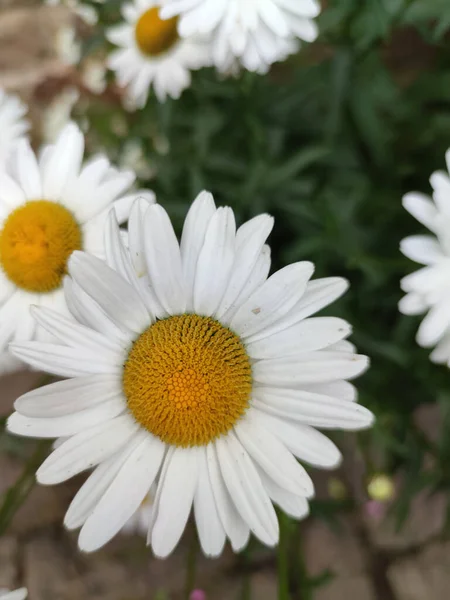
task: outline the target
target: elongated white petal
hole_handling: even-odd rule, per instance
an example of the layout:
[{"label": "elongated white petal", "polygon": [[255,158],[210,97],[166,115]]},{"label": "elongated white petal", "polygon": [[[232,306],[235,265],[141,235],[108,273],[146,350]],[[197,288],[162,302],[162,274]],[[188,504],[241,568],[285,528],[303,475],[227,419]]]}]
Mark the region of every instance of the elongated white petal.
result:
[{"label": "elongated white petal", "polygon": [[298,496],[310,497],[314,496],[314,487],[311,479],[304,469],[280,441],[274,436],[259,421],[252,419],[251,414],[240,420],[235,427],[236,434],[240,441],[251,457],[268,476],[282,488]]},{"label": "elongated white petal", "polygon": [[400,246],[401,252],[407,257],[416,262],[427,265],[434,263],[445,258],[445,254],[443,252],[441,247],[436,238],[431,236],[419,235],[408,237],[402,240]]},{"label": "elongated white petal", "polygon": [[216,210],[213,195],[203,190],[197,197],[191,206],[185,220],[180,245],[184,279],[186,287],[187,301],[187,310],[193,310],[193,298],[195,278],[199,255],[204,242],[207,229],[211,219]]},{"label": "elongated white petal", "polygon": [[35,342],[26,342],[21,344],[10,344],[9,349],[14,355],[36,369],[46,371],[55,375],[66,377],[77,377],[95,373],[114,374],[119,372],[120,366],[120,361],[112,361],[107,359],[103,359],[101,355],[92,352],[49,343]]},{"label": "elongated white petal", "polygon": [[64,481],[84,471],[97,465],[119,450],[137,433],[139,426],[132,417],[127,414],[88,429],[70,438],[55,450],[44,462],[38,470],[36,475],[39,482],[44,485],[50,485]]},{"label": "elongated white petal", "polygon": [[309,513],[309,505],[306,498],[292,493],[276,484],[262,469],[258,468],[259,475],[264,486],[272,501],[280,507],[285,513],[294,518],[299,519],[305,518]]},{"label": "elongated white petal", "polygon": [[263,214],[242,225],[237,232],[236,237],[236,246],[235,259],[231,276],[224,295],[216,312],[216,316],[219,318],[235,306],[235,303],[244,287],[247,283],[254,269],[266,240],[272,230],[274,221],[273,218],[268,215]]},{"label": "elongated white petal", "polygon": [[199,448],[176,448],[171,457],[164,478],[160,479],[161,492],[158,503],[156,520],[152,529],[151,541],[153,550],[158,557],[165,558],[172,552],[179,540],[185,528],[193,502],[198,480],[198,468]]},{"label": "elongated white petal", "polygon": [[194,310],[201,315],[214,315],[227,288],[235,255],[235,240],[236,226],[233,211],[227,207],[220,207],[210,219],[206,232],[204,242],[198,257],[195,277],[193,298]]},{"label": "elongated white petal", "polygon": [[60,381],[32,390],[19,397],[14,404],[15,409],[24,416],[39,418],[67,416],[94,407],[113,398],[121,398],[125,401],[122,390],[121,376],[96,374],[93,375]]},{"label": "elongated white petal", "polygon": [[206,455],[206,449],[200,449],[198,460],[198,466],[199,470],[197,486],[194,498],[194,512],[200,543],[203,551],[206,556],[216,557],[220,555],[223,549],[226,540],[226,536],[224,528],[221,522],[217,508],[209,473]]},{"label": "elongated white petal", "polygon": [[206,449],[206,454],[210,479],[217,510],[223,527],[234,551],[238,552],[244,548],[248,543],[250,532],[249,527],[239,514],[225,485],[220,468],[216,450],[214,444],[209,444]]},{"label": "elongated white petal", "polygon": [[302,262],[290,265],[276,272],[258,289],[252,295],[238,310],[230,322],[230,328],[249,341],[253,341],[251,336],[265,330],[281,317],[288,313],[297,303],[305,291],[306,285],[314,270],[312,263]]},{"label": "elongated white petal", "polygon": [[141,298],[132,285],[98,258],[79,252],[74,252],[69,261],[69,273],[85,292],[95,300],[109,317],[119,328],[131,331],[139,334],[146,329],[150,321],[150,316]]},{"label": "elongated white petal", "polygon": [[219,438],[215,443],[220,468],[225,484],[237,509],[252,531],[262,542],[269,546],[277,544],[279,534],[277,518],[273,507],[267,494],[262,485],[260,478],[252,461],[240,443],[231,433],[224,438]]},{"label": "elongated white petal", "polygon": [[264,387],[254,390],[253,406],[269,414],[315,427],[354,430],[363,429],[371,426],[374,419],[372,413],[365,408],[355,403],[300,390],[294,390]]},{"label": "elongated white petal", "polygon": [[146,261],[149,275],[156,295],[163,308],[171,315],[183,313],[186,307],[186,295],[183,277],[180,249],[176,236],[169,218],[165,210],[160,205],[153,205],[146,211],[145,220],[146,236],[144,241]]},{"label": "elongated white petal", "polygon": [[351,332],[351,327],[347,322],[341,319],[330,317],[319,317],[317,318],[310,318],[300,322],[287,329],[271,335],[255,342],[247,343],[247,352],[252,358],[265,359],[290,356],[313,351],[325,348],[348,336]]},{"label": "elongated white petal", "polygon": [[146,431],[141,431],[136,437],[135,446],[123,465],[83,526],[79,538],[79,546],[82,551],[91,552],[100,548],[119,532],[128,520],[138,509],[148,492],[159,470],[164,455],[165,445],[161,440],[152,436]]}]

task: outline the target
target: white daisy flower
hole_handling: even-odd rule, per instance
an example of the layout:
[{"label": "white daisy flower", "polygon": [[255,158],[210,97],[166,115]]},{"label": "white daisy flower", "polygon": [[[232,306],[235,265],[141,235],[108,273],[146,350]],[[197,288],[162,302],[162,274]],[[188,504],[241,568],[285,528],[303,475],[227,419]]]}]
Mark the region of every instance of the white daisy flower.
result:
[{"label": "white daisy flower", "polygon": [[29,125],[25,118],[27,112],[27,108],[17,96],[6,94],[0,87],[0,129],[1,133],[0,140],[0,164],[5,161],[17,142],[24,138],[29,128]]},{"label": "white daisy flower", "polygon": [[[403,254],[412,260],[425,266],[402,279],[401,288],[406,294],[399,303],[399,310],[405,315],[417,315],[427,312],[419,328],[416,339],[419,345],[428,348],[435,347],[429,358],[434,362],[447,364],[450,368],[450,311],[449,307],[450,297],[450,178],[447,172],[435,172],[430,179],[433,190],[433,199],[418,193],[408,193],[403,199],[403,207],[434,234],[410,236],[402,240],[400,248]],[[447,167],[450,172],[450,149],[446,154]]]},{"label": "white daisy flower", "polygon": [[340,277],[310,281],[314,266],[308,262],[293,263],[268,277],[271,253],[265,243],[274,223],[269,215],[258,216],[237,229],[231,208],[216,208],[211,194],[202,193],[188,212],[179,245],[167,213],[161,206],[136,203],[130,212],[128,253],[112,214],[106,232],[107,263],[79,251],[70,258],[66,290],[67,303],[79,325],[44,307],[32,309],[38,322],[61,341],[58,345],[33,342],[11,345],[12,352],[31,365],[70,379],[29,392],[17,400],[7,428],[13,433],[35,437],[68,437],[39,468],[36,479],[45,486],[59,483],[89,468],[96,468],[74,498],[64,520],[69,529],[81,527],[78,546],[85,551],[95,551],[116,535],[139,507],[156,479],[157,487],[148,539],[157,557],[167,557],[178,544],[192,507],[203,551],[210,556],[219,556],[228,537],[235,552],[246,546],[250,531],[268,547],[277,544],[279,533],[273,502],[295,518],[305,517],[314,488],[310,477],[295,457],[318,467],[333,468],[341,461],[338,448],[315,428],[357,430],[371,426],[373,414],[355,402],[355,389],[348,381],[367,369],[368,359],[354,353],[352,345],[345,341],[352,328],[343,319],[310,316],[339,297],[348,286]]},{"label": "white daisy flower", "polygon": [[188,37],[197,34],[211,34],[213,58],[215,65],[222,71],[229,70],[235,60],[239,61],[249,71],[266,72],[272,63],[285,59],[290,54],[298,50],[299,40],[314,41],[318,33],[317,26],[312,19],[320,13],[320,6],[317,0],[162,0],[161,14],[163,18],[172,18],[179,15],[179,31],[181,36]]},{"label": "white daisy flower", "polygon": [[197,38],[181,39],[177,32],[177,18],[166,20],[160,19],[159,2],[152,0],[134,0],[134,2],[124,5],[122,12],[126,22],[109,29],[107,36],[112,43],[121,48],[109,56],[109,67],[113,70],[120,85],[127,86],[128,100],[131,105],[139,108],[144,106],[147,100],[151,85],[159,101],[164,101],[166,97],[179,98],[183,90],[189,87],[191,82],[191,71],[211,64],[209,44]]},{"label": "white daisy flower", "polygon": [[14,591],[10,591],[6,589],[0,589],[0,600],[25,600],[27,597],[27,589],[25,588],[21,588]]},{"label": "white daisy flower", "polygon": [[147,535],[153,514],[153,502],[154,494],[150,493],[144,499],[140,507],[125,524],[122,529],[122,532],[129,535],[138,534],[145,536]]},{"label": "white daisy flower", "polygon": [[[141,192],[128,194],[134,179],[132,171],[120,171],[112,167],[105,156],[96,156],[82,166],[84,147],[84,137],[76,124],[70,123],[64,128],[55,144],[44,148],[38,161],[27,140],[20,140],[7,165],[0,169],[0,372],[14,369],[17,365],[5,353],[9,341],[46,338],[44,329],[37,327],[29,312],[30,304],[55,307],[66,312],[62,282],[69,257],[73,251],[82,249],[100,257],[104,256],[103,230],[106,216],[114,204],[120,223],[127,219],[130,205]],[[154,201],[152,194],[145,192],[144,197],[149,201]]]}]

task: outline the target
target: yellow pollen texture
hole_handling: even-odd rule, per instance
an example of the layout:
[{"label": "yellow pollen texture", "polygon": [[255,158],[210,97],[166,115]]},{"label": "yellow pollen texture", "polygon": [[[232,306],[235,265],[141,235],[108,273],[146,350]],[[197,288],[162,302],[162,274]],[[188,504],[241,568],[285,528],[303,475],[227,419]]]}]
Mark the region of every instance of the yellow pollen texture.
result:
[{"label": "yellow pollen texture", "polygon": [[162,20],[159,16],[159,7],[153,7],[143,13],[137,22],[135,32],[136,42],[141,51],[145,54],[151,56],[157,56],[167,51],[174,45],[179,38],[177,28],[178,18],[176,17],[166,20]]},{"label": "yellow pollen texture", "polygon": [[59,204],[45,200],[37,200],[28,202],[11,213],[8,217],[0,234],[0,265],[8,278],[20,288],[32,292],[49,292],[59,287],[66,272],[68,258],[74,250],[81,249],[82,242],[81,231],[72,214],[64,207]]},{"label": "yellow pollen texture", "polygon": [[137,421],[149,431],[168,444],[184,447],[205,445],[230,430],[244,414],[248,406],[252,387],[251,368],[248,356],[239,337],[212,318],[186,314],[158,321],[147,329],[133,344],[124,367],[123,385],[129,408]]}]

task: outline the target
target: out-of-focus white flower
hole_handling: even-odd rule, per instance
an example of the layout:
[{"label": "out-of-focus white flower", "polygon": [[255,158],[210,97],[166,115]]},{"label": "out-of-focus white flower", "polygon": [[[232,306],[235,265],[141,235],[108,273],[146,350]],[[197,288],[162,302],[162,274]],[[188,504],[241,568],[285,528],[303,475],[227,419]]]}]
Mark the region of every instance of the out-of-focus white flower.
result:
[{"label": "out-of-focus white flower", "polygon": [[[450,368],[450,178],[448,172],[435,172],[430,179],[433,190],[433,199],[418,193],[409,193],[403,199],[403,207],[421,223],[431,231],[433,235],[416,235],[405,238],[401,243],[400,248],[403,254],[412,260],[425,266],[402,279],[401,288],[406,294],[399,303],[399,310],[405,315],[417,315],[427,312],[418,330],[416,339],[419,345],[428,348],[435,347],[430,357],[433,362],[447,364]],[[447,167],[450,172],[450,149],[446,154]]]},{"label": "out-of-focus white flower", "polygon": [[79,93],[77,89],[73,87],[69,87],[62,90],[52,101],[45,110],[41,120],[41,132],[42,138],[46,143],[50,143],[54,142],[61,131],[64,127],[71,119],[72,110],[79,98]]},{"label": "out-of-focus white flower", "polygon": [[18,141],[24,138],[29,128],[29,124],[25,117],[27,110],[26,106],[17,96],[6,94],[0,87],[0,164],[7,158]]},{"label": "out-of-focus white flower", "polygon": [[129,168],[134,170],[138,178],[148,180],[155,176],[156,172],[156,168],[151,165],[144,154],[141,140],[135,139],[128,139],[125,143],[120,156],[119,164],[122,168],[127,169]]},{"label": "out-of-focus white flower", "polygon": [[214,62],[220,71],[229,71],[237,60],[248,71],[266,72],[272,63],[282,60],[299,48],[299,40],[314,41],[318,33],[317,27],[313,19],[320,13],[320,6],[317,0],[162,0],[161,15],[165,18],[179,17],[179,29],[180,35],[187,38],[193,35],[204,34],[211,34],[212,51]]},{"label": "out-of-focus white flower", "polygon": [[82,62],[81,75],[83,84],[94,94],[100,94],[104,92],[107,86],[106,75],[106,66],[104,60],[96,58],[89,58]]},{"label": "out-of-focus white flower", "polygon": [[[66,6],[78,15],[86,24],[91,25],[95,25],[98,21],[98,16],[95,8],[87,4],[82,3],[77,0],[45,0],[45,4],[52,6],[62,5]],[[95,0],[99,3],[103,3],[105,0]]]},{"label": "out-of-focus white flower", "polygon": [[79,63],[81,55],[81,45],[77,38],[76,31],[73,26],[64,26],[57,31],[55,39],[55,50],[58,57],[64,64],[71,65],[75,65]]},{"label": "out-of-focus white flower", "polygon": [[167,97],[178,98],[191,83],[191,70],[198,69],[211,63],[209,44],[197,37],[182,40],[177,33],[177,19],[161,20],[159,13],[159,3],[154,0],[134,0],[134,2],[124,5],[122,11],[125,22],[108,30],[107,38],[120,49],[113,52],[109,59],[109,66],[115,73],[119,85],[127,86],[127,106],[129,108],[144,107],[151,87],[159,101],[164,101]]},{"label": "out-of-focus white flower", "polygon": [[0,600],[25,600],[27,597],[27,589],[25,588],[21,588],[14,591],[10,591],[6,589],[0,589]]}]

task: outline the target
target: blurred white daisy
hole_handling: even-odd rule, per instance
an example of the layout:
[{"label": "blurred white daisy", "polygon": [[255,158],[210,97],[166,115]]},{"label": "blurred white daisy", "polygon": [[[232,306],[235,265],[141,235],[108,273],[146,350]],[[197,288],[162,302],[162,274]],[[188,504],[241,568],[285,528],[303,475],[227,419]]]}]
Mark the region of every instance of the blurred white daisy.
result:
[{"label": "blurred white daisy", "polygon": [[[94,7],[88,4],[83,3],[78,0],[45,0],[45,4],[52,6],[62,5],[66,6],[81,18],[86,24],[91,26],[95,25],[98,21],[98,16],[97,12]],[[96,1],[99,3],[103,3],[98,0]]]},{"label": "blurred white daisy", "polygon": [[153,499],[154,497],[151,493],[146,496],[138,509],[125,524],[122,529],[122,533],[130,535],[137,534],[145,536],[147,535],[153,514]]},{"label": "blurred white daisy", "polygon": [[6,94],[0,87],[0,129],[1,133],[0,140],[0,164],[6,159],[18,140],[23,139],[29,129],[29,125],[25,117],[27,112],[27,108],[17,96]]},{"label": "blurred white daisy", "polygon": [[236,60],[249,71],[266,72],[272,63],[285,59],[290,54],[298,50],[299,40],[314,41],[318,33],[317,27],[313,19],[321,12],[318,0],[162,0],[161,15],[165,18],[179,17],[179,32],[182,37],[188,37],[197,34],[211,34],[213,59],[216,66],[222,71],[230,69]]},{"label": "blurred white daisy", "polygon": [[[419,345],[428,348],[435,347],[429,358],[434,362],[447,364],[450,368],[450,178],[447,172],[435,172],[430,179],[433,190],[433,199],[418,193],[408,193],[403,199],[403,207],[421,223],[431,231],[433,235],[415,235],[403,239],[400,247],[403,254],[412,260],[424,266],[415,272],[403,278],[401,282],[401,288],[406,294],[399,303],[399,310],[405,315],[417,315],[427,312],[419,328],[416,339]],[[446,155],[447,166],[450,172],[450,149]]]},{"label": "blurred white daisy", "polygon": [[158,477],[148,541],[158,557],[169,556],[181,537],[192,507],[203,552],[211,557],[221,554],[227,536],[236,552],[247,544],[250,531],[263,543],[273,547],[280,537],[273,502],[297,519],[308,514],[308,500],[314,493],[312,481],[295,457],[322,468],[334,468],[341,459],[338,448],[316,428],[357,430],[371,426],[373,414],[355,402],[355,389],[348,381],[367,369],[368,359],[354,353],[353,346],[345,340],[352,328],[343,319],[310,316],[333,301],[347,289],[347,281],[337,278],[310,280],[314,266],[308,262],[293,263],[268,277],[271,253],[265,243],[274,223],[268,214],[254,218],[237,229],[231,208],[216,208],[211,194],[201,193],[186,217],[180,244],[163,207],[136,202],[131,209],[129,224],[129,252],[124,245],[112,213],[108,223],[106,237],[107,263],[79,251],[70,257],[66,291],[67,303],[79,325],[44,307],[32,309],[37,322],[60,340],[59,344],[32,342],[11,345],[12,352],[31,365],[70,379],[34,390],[18,399],[7,425],[10,432],[31,437],[68,437],[37,470],[38,482],[47,485],[57,484],[87,469],[96,467],[75,497],[64,519],[69,529],[80,527],[79,546],[84,551],[95,551],[117,534],[138,508]]},{"label": "blurred white daisy", "polygon": [[79,99],[80,95],[77,87],[66,87],[57,95],[56,95],[48,105],[42,115],[41,122],[41,136],[45,143],[54,143],[61,131],[71,119],[72,111]]},{"label": "blurred white daisy", "polygon": [[122,11],[125,22],[108,30],[107,37],[113,43],[121,48],[110,55],[109,66],[115,72],[118,83],[123,86],[127,86],[129,105],[139,108],[145,106],[151,86],[159,101],[164,101],[166,97],[179,98],[181,94],[191,83],[191,71],[211,64],[209,44],[197,38],[181,39],[177,32],[177,18],[166,20],[160,19],[159,3],[153,0],[137,0],[124,6]]},{"label": "blurred white daisy", "polygon": [[14,591],[10,591],[6,589],[0,589],[0,600],[25,600],[27,597],[27,589],[25,588],[21,588]]},{"label": "blurred white daisy", "polygon": [[[10,340],[44,339],[45,330],[37,326],[29,311],[30,304],[50,306],[66,312],[62,283],[72,251],[82,249],[96,256],[104,257],[103,229],[107,213],[114,205],[120,222],[127,220],[130,205],[141,192],[126,195],[134,181],[134,174],[130,171],[120,171],[112,167],[105,156],[96,156],[83,165],[84,137],[76,124],[70,123],[64,128],[55,144],[44,148],[38,161],[27,140],[20,140],[6,167],[0,170],[0,370],[11,370],[11,361],[4,352]],[[148,201],[155,201],[150,193],[143,193]]]}]

